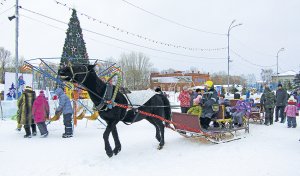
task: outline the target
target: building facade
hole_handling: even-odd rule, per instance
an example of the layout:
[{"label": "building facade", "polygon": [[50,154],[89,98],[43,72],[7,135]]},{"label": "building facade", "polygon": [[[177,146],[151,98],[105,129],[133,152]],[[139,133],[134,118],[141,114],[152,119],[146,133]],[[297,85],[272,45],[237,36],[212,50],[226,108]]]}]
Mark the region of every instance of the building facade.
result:
[{"label": "building facade", "polygon": [[289,82],[293,82],[293,80],[295,77],[297,73],[294,71],[289,71],[282,73],[278,74],[278,81],[277,79],[277,75],[272,76],[272,82],[277,83],[279,82],[284,83]]},{"label": "building facade", "polygon": [[160,86],[163,92],[164,91],[173,91],[180,92],[183,88],[184,86],[191,87],[203,85],[206,81],[210,79],[210,75],[208,74],[197,72],[198,73],[191,72],[193,73],[185,73],[181,71],[177,71],[173,73],[167,73],[163,74],[159,73],[151,73],[150,78],[150,88],[153,89],[158,86]]}]

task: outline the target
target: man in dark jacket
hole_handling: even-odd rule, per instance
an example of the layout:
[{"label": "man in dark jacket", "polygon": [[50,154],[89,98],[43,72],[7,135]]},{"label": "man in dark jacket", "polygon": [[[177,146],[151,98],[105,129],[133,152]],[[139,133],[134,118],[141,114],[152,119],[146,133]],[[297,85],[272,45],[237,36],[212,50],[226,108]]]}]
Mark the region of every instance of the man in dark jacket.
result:
[{"label": "man in dark jacket", "polygon": [[206,91],[203,95],[200,104],[202,107],[202,113],[200,119],[200,123],[202,128],[207,130],[212,119],[213,118],[214,118],[217,112],[213,110],[213,105],[217,105],[218,107],[218,95],[215,89],[212,81],[206,81],[205,85],[206,87]]},{"label": "man in dark jacket", "polygon": [[57,88],[55,92],[59,99],[59,105],[56,110],[55,113],[55,115],[61,114],[62,112],[64,121],[65,129],[65,133],[63,133],[62,137],[64,138],[68,138],[73,136],[72,119],[73,110],[71,104],[70,100],[65,94],[62,88]]},{"label": "man in dark jacket", "polygon": [[268,126],[273,124],[273,116],[275,104],[275,96],[273,92],[270,89],[268,85],[265,85],[265,89],[261,97],[260,104],[261,102],[262,107],[264,107],[265,113],[265,122],[264,124]]},{"label": "man in dark jacket", "polygon": [[[281,119],[281,123],[284,123],[284,119],[285,119],[284,115],[284,111],[287,101],[288,95],[286,91],[282,88],[282,84],[278,84],[278,90],[276,92],[276,101],[275,118],[275,122],[278,122],[278,119],[279,115]],[[279,113],[280,111],[280,114]]]}]

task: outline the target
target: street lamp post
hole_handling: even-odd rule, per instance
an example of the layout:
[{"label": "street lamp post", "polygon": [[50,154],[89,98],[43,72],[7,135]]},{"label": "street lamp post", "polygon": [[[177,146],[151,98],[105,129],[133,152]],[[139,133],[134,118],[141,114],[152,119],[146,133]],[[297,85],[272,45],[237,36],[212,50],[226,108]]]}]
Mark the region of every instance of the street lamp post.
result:
[{"label": "street lamp post", "polygon": [[230,25],[228,29],[227,37],[228,39],[228,48],[227,46],[228,52],[228,68],[227,83],[228,88],[227,86],[227,91],[229,94],[229,70],[230,56],[230,44],[229,39],[230,39],[229,35],[230,37],[230,32],[232,28],[242,25],[242,23],[241,23],[234,25],[233,25],[236,20],[233,20]]},{"label": "street lamp post", "polygon": [[281,51],[284,51],[284,48],[280,48],[282,49],[278,50],[276,58],[277,58],[277,74],[276,72],[277,77],[277,81],[279,84],[279,78],[278,73],[279,75],[278,68],[278,56]]}]

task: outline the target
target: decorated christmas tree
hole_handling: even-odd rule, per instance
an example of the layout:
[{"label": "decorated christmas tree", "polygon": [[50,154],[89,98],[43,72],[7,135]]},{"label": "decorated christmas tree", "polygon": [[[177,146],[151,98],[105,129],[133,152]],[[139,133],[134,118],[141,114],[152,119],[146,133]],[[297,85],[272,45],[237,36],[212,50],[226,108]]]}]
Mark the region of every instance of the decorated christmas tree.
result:
[{"label": "decorated christmas tree", "polygon": [[70,60],[72,64],[77,64],[88,63],[88,55],[86,49],[85,43],[83,38],[82,31],[77,15],[75,8],[74,10],[73,8],[72,15],[69,22],[64,45],[61,60],[61,65],[66,65]]}]

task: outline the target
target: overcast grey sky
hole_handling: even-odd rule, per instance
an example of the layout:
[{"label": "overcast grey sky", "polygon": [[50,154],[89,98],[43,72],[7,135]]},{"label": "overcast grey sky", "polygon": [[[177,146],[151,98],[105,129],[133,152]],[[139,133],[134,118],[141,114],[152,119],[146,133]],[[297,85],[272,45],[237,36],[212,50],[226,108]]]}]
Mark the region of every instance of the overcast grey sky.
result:
[{"label": "overcast grey sky", "polygon": [[[211,34],[215,33],[226,34],[231,21],[235,19],[235,24],[241,23],[243,24],[232,29],[230,33],[230,53],[232,61],[230,65],[230,73],[236,75],[253,73],[258,77],[262,66],[271,66],[276,72],[276,55],[278,50],[283,47],[287,49],[279,54],[279,73],[289,70],[300,71],[300,0],[174,0],[65,0],[56,0],[78,10],[78,16],[82,28],[96,32],[97,34],[85,31],[83,33],[90,58],[104,59],[111,57],[118,58],[122,52],[139,51],[145,53],[151,60],[155,67],[161,70],[171,68],[185,71],[191,67],[198,67],[201,71],[210,72],[227,71],[227,50],[209,51],[194,51],[157,44],[117,30],[96,21],[100,20],[114,26],[132,33],[157,41],[193,48],[218,48],[227,47],[227,36]],[[27,59],[41,57],[61,57],[67,25],[47,19],[29,11],[20,9],[20,25],[19,54]],[[14,8],[7,10],[14,5],[15,0],[0,0],[3,5],[0,5],[0,47],[4,47],[14,53],[15,29],[15,22],[6,18],[14,14]],[[68,23],[71,13],[66,7],[58,4],[53,0],[19,0],[20,5],[24,8]],[[135,44],[130,44],[104,37],[98,34],[103,34],[115,38]],[[89,19],[80,13],[87,14],[97,20]],[[200,57],[213,58],[224,58],[222,59],[204,59]],[[146,10],[156,15],[150,14],[136,7]],[[163,19],[179,23],[180,25],[172,23]],[[199,32],[207,31],[212,33]]]}]

